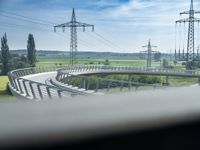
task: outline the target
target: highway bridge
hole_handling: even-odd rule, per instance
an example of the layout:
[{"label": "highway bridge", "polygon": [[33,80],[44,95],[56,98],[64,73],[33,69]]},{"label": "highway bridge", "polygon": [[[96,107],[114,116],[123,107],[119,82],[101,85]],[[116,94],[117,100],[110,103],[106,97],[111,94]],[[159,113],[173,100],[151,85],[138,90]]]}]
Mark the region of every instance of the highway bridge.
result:
[{"label": "highway bridge", "polygon": [[[10,88],[12,92],[15,96],[31,100],[41,101],[42,100],[52,99],[56,98],[67,99],[76,95],[101,95],[105,94],[101,92],[99,85],[102,81],[106,83],[105,88],[107,92],[109,92],[113,83],[118,83],[121,92],[124,88],[128,88],[129,92],[133,88],[137,88],[145,84],[134,82],[130,79],[132,75],[143,75],[166,76],[166,81],[167,83],[170,76],[175,77],[180,77],[197,78],[200,85],[200,71],[175,70],[171,69],[149,68],[125,67],[103,66],[85,66],[79,65],[75,66],[64,66],[60,68],[53,67],[45,68],[30,68],[15,70],[8,73],[9,78],[10,82]],[[89,81],[92,75],[128,75],[129,77],[127,81],[107,79],[101,78],[97,78],[96,86],[95,89],[91,90]],[[71,85],[69,81],[71,77],[79,77],[81,81],[79,85]],[[155,88],[163,86],[154,84],[155,85],[147,85]]]}]

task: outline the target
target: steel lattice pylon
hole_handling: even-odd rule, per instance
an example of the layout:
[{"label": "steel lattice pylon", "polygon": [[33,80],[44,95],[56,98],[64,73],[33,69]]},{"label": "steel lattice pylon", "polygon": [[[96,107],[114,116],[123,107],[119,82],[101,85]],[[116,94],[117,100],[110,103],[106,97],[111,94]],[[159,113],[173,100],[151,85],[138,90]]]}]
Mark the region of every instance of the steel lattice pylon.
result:
[{"label": "steel lattice pylon", "polygon": [[70,28],[71,32],[70,45],[70,63],[71,65],[75,65],[78,64],[78,56],[77,51],[78,53],[77,35],[77,28],[79,27],[83,27],[83,31],[85,32],[85,28],[88,27],[92,27],[92,31],[94,31],[94,25],[87,24],[85,23],[78,22],[77,23],[75,14],[75,10],[73,7],[72,17],[70,22],[62,24],[55,26],[54,25],[54,30],[56,33],[56,28],[62,28],[64,33],[65,29],[66,28]]},{"label": "steel lattice pylon", "polygon": [[200,19],[194,17],[195,14],[200,14],[200,11],[195,11],[193,8],[193,0],[191,0],[190,9],[191,10],[180,13],[180,15],[187,14],[189,14],[189,18],[185,19],[182,19],[175,22],[178,23],[184,23],[188,22],[189,23],[188,32],[187,50],[187,61],[190,62],[194,60],[195,56],[195,46],[194,37],[195,35],[194,30],[195,32],[194,27],[194,23],[196,22],[200,22]]},{"label": "steel lattice pylon", "polygon": [[141,51],[141,53],[147,53],[147,68],[151,67],[152,65],[152,53],[155,53],[159,51],[153,51],[152,48],[156,48],[158,46],[153,46],[151,45],[151,41],[150,39],[147,46],[143,46],[143,48],[147,48],[147,51]]}]

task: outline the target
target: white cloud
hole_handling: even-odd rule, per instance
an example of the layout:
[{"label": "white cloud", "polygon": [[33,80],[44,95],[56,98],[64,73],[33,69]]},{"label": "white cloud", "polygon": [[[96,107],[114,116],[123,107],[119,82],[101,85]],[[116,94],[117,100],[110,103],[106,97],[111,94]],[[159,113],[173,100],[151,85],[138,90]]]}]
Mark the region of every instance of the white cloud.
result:
[{"label": "white cloud", "polygon": [[[189,9],[189,0],[131,0],[126,3],[122,3],[117,0],[94,0],[94,2],[87,4],[84,3],[85,6],[77,7],[81,4],[77,4],[75,8],[76,8],[77,20],[81,22],[86,22],[95,25],[96,32],[101,33],[104,37],[123,48],[127,50],[126,52],[135,52],[141,50],[141,45],[145,43],[150,38],[158,45],[160,49],[169,49],[174,47],[173,43],[174,35],[174,28],[175,20],[181,19],[180,18],[179,14],[181,11],[185,11]],[[11,47],[15,48],[17,44],[20,49],[20,45],[24,47],[26,43],[19,39],[13,38],[15,34],[18,35],[22,33],[20,36],[24,36],[23,39],[27,39],[27,33],[35,31],[35,35],[38,41],[38,48],[49,49],[66,49],[66,45],[69,45],[69,40],[59,36],[55,36],[55,33],[51,33],[53,29],[53,25],[48,27],[50,34],[46,30],[44,25],[40,31],[36,31],[41,27],[39,26],[35,29],[30,30],[30,26],[35,26],[35,24],[29,23],[28,28],[25,28],[19,31],[10,30],[9,35],[9,40],[13,41]],[[68,0],[68,4],[66,9],[56,8],[51,10],[51,7],[44,9],[38,8],[33,12],[28,9],[22,10],[17,10],[16,8],[18,14],[23,14],[32,18],[36,18],[53,22],[56,24],[63,23],[70,20],[71,16],[71,9],[74,5],[70,4]],[[89,47],[91,47],[91,50],[97,50],[101,51],[108,50],[118,51],[119,50],[111,49],[105,44],[99,41],[96,41],[87,33],[89,30],[85,33],[81,34],[82,30],[78,33],[79,38],[86,42]],[[83,43],[79,42],[79,50],[88,50],[87,47],[83,47]],[[195,9],[198,9],[199,2],[195,2]],[[0,29],[0,33],[4,34],[5,30]],[[69,38],[69,31],[64,34]],[[53,44],[46,44],[45,39],[48,39],[48,42]],[[57,2],[65,0],[57,0]],[[91,43],[95,43],[93,47]],[[99,49],[95,48],[99,46]],[[14,22],[17,24],[19,22]],[[182,16],[185,18],[186,16]]]}]

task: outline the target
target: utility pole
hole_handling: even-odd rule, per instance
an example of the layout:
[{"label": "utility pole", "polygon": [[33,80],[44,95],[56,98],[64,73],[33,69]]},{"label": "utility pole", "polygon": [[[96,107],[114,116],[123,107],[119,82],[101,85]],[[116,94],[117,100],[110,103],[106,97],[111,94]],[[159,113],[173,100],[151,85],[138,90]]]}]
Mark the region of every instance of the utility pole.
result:
[{"label": "utility pole", "polygon": [[176,23],[184,23],[188,22],[189,24],[188,31],[188,35],[187,50],[187,57],[186,55],[187,62],[192,62],[194,60],[195,56],[195,48],[194,35],[195,37],[194,30],[194,23],[197,22],[199,23],[200,21],[200,19],[194,17],[195,14],[200,14],[200,11],[195,11],[193,8],[193,0],[191,0],[190,9],[189,11],[181,12],[180,15],[188,14],[189,16],[189,18],[183,19],[176,21]]},{"label": "utility pole", "polygon": [[78,50],[77,35],[77,29],[78,27],[82,27],[83,28],[83,32],[85,32],[85,28],[88,27],[92,27],[92,31],[94,31],[94,25],[90,25],[90,24],[83,23],[76,21],[75,9],[73,7],[72,18],[71,16],[71,21],[66,23],[54,26],[54,32],[56,32],[56,28],[62,28],[63,32],[65,32],[65,28],[70,28],[71,32],[70,43],[70,65],[77,65],[78,63],[78,53],[77,55]]},{"label": "utility pole", "polygon": [[147,53],[147,68],[150,68],[152,65],[152,53],[156,53],[158,51],[153,51],[152,48],[156,48],[158,46],[153,46],[152,47],[151,42],[149,39],[148,45],[144,46],[143,47],[143,48],[147,48],[147,51],[141,51],[141,53]]}]

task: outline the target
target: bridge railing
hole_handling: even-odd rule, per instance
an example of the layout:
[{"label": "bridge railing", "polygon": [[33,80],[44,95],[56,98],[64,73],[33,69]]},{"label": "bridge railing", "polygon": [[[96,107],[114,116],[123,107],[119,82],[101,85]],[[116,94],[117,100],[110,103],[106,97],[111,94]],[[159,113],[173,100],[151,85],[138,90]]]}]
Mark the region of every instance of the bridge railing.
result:
[{"label": "bridge railing", "polygon": [[[91,90],[90,85],[90,80],[93,78],[85,75],[89,75],[93,73],[100,74],[106,72],[106,73],[111,72],[119,73],[121,72],[128,73],[131,71],[150,71],[145,68],[129,67],[122,67],[104,66],[68,66],[68,67],[60,69],[58,71],[56,78],[56,80],[60,82],[60,83],[64,83],[68,85],[74,86],[79,88],[83,88],[87,90]],[[120,92],[121,91],[127,86],[130,91],[134,85],[135,86],[137,90],[139,86],[149,86],[154,88],[159,87],[163,87],[159,84],[145,84],[131,81],[130,79],[127,81],[117,80],[98,78],[96,78],[96,86],[95,89],[93,84],[93,89],[91,89],[96,91],[94,92],[98,92],[100,85],[101,82],[106,82],[106,84],[104,88],[108,91],[111,89],[113,84],[118,84],[120,88]],[[76,77],[80,78],[80,84],[78,85],[74,85],[74,83],[71,83],[71,79],[72,77]],[[154,69],[155,71],[157,70],[155,69]]]},{"label": "bridge railing", "polygon": [[[84,81],[81,81],[79,88],[82,87],[87,89],[88,87],[88,85],[84,85],[89,82],[89,78],[91,77],[87,76],[93,74],[114,73],[123,73],[128,74],[130,75],[135,73],[142,74],[149,74],[161,76],[174,76],[191,77],[198,78],[200,82],[200,71],[196,70],[168,69],[166,69],[158,67],[149,68],[145,67],[132,67],[112,66],[95,66],[92,65],[88,66],[68,66],[65,68],[59,69],[56,78],[56,80],[62,83],[63,81],[63,79],[69,78],[74,76],[79,77]],[[107,79],[107,83],[108,83],[107,89],[109,89],[111,84],[114,82],[118,82],[122,84],[120,85],[128,84],[118,80],[112,81]],[[98,88],[99,81],[104,81],[105,79],[104,80],[99,78],[97,84],[97,88],[95,89],[99,89]],[[129,86],[130,86],[136,83],[134,83],[129,80]],[[154,86],[155,88],[155,84],[150,86]]]},{"label": "bridge railing", "polygon": [[[48,72],[57,71],[57,73],[56,80],[60,82],[63,79],[70,76],[71,75],[77,75],[75,76],[86,75],[92,73],[112,72],[119,73],[123,72],[129,74],[133,74],[134,72],[147,73],[154,73],[158,75],[160,74],[171,75],[184,75],[192,77],[198,77],[200,80],[200,71],[196,71],[176,70],[170,69],[154,68],[150,68],[142,67],[144,68],[130,67],[106,66],[89,66],[77,65],[75,66],[70,66],[48,67],[28,68],[15,70],[8,73],[8,78],[9,76],[11,90],[12,90],[22,96],[27,97],[31,99],[41,100],[48,99],[52,99],[52,97],[56,97],[63,98],[67,97],[72,93],[65,89],[66,88],[61,88],[40,83],[28,80],[29,79],[24,79],[23,76],[25,76],[40,73]],[[82,94],[77,90],[75,89],[72,89],[74,93],[78,94]],[[108,88],[110,84],[111,83],[116,81],[109,81],[108,84]],[[123,82],[120,83],[124,84],[127,84]],[[129,83],[131,83],[130,80]]]},{"label": "bridge railing", "polygon": [[39,100],[43,100],[55,98],[66,98],[70,96],[70,94],[65,90],[56,88],[56,87],[29,80],[22,77],[25,76],[40,73],[56,71],[58,69],[64,68],[64,66],[62,67],[48,67],[30,68],[20,69],[8,72],[8,79],[9,77],[11,91],[23,97],[30,99]]},{"label": "bridge railing", "polygon": [[175,69],[171,69],[155,68],[139,67],[141,68],[135,67],[127,67],[109,66],[69,66],[65,68],[63,68],[58,70],[58,76],[62,74],[72,73],[76,72],[76,73],[93,72],[103,71],[112,72],[131,72],[131,71],[135,72],[135,71],[139,72],[154,73],[161,74],[165,73],[171,75],[169,74],[176,75],[182,75],[189,76],[200,77],[200,71],[196,70],[184,70],[178,69],[180,70]]}]

